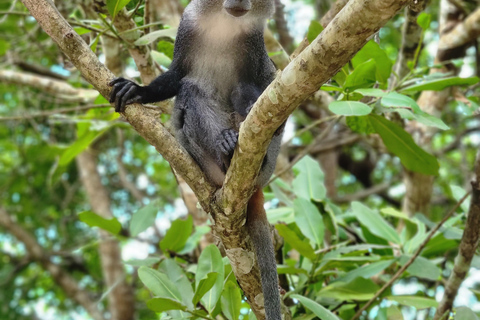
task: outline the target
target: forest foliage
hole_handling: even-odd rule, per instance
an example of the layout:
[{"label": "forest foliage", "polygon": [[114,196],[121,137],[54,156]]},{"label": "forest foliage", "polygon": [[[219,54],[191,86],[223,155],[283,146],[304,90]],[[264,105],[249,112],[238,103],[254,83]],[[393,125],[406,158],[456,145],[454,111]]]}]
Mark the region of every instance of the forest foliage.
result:
[{"label": "forest foliage", "polygon": [[[274,226],[277,242],[278,268],[284,301],[293,319],[439,319],[443,293],[451,289],[448,278],[457,274],[455,265],[471,278],[462,288],[450,315],[451,319],[471,320],[480,318],[477,242],[463,252],[461,243],[467,224],[480,207],[479,192],[471,192],[471,180],[480,184],[478,151],[480,143],[479,27],[480,16],[477,1],[461,1],[461,9],[445,1],[434,1],[412,17],[412,8],[399,12],[357,54],[290,117],[276,174],[264,190],[268,219]],[[87,82],[19,1],[0,0],[0,299],[0,319],[44,319],[255,319],[223,248],[211,234],[211,222],[160,154],[136,133],[94,88]],[[172,22],[152,21],[147,13],[147,1],[128,0],[88,1],[56,2],[59,11],[113,72],[139,78],[140,74],[131,56],[133,48],[150,51],[155,72],[168,69],[172,58],[176,27]],[[295,29],[294,5],[314,9],[317,15],[304,34],[310,43],[320,35],[325,26],[320,20],[326,12],[320,5],[331,1],[300,1],[286,4],[287,28]],[[477,23],[470,40],[458,47],[444,36],[469,19]],[[168,128],[170,116],[167,107],[147,106],[154,116]],[[416,40],[408,53],[407,37],[401,27],[410,23],[417,25]],[[282,42],[282,20],[276,16],[268,25],[278,40]],[[281,43],[289,54],[301,44],[300,38]],[[121,31],[116,23],[134,21],[134,30]],[[275,61],[287,53],[268,47],[271,58]],[[441,22],[441,17],[456,11],[455,21]],[[86,166],[85,153],[91,156],[93,171]],[[184,2],[160,0],[156,2],[186,6]],[[107,243],[119,251],[115,254],[101,246]],[[106,275],[113,270],[120,272],[113,280]]]}]

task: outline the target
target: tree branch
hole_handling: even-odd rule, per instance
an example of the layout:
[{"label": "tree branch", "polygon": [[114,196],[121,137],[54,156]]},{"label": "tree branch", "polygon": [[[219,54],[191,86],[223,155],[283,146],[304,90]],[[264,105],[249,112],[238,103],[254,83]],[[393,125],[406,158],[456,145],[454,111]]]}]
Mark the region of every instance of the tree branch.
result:
[{"label": "tree branch", "polygon": [[[376,32],[392,17],[410,1],[404,0],[399,1],[389,0],[378,0],[376,1],[350,1],[332,21],[316,40],[293,60],[276,78],[258,99],[242,126],[240,131],[238,145],[229,168],[223,189],[223,203],[227,215],[234,213],[240,215],[252,192],[255,184],[255,180],[270,140],[277,129],[301,102],[314,92],[352,58],[356,52],[362,48],[372,34]],[[355,19],[356,23],[352,25],[351,20]]]},{"label": "tree branch", "polygon": [[473,41],[480,36],[480,8],[479,8],[468,16],[463,22],[455,26],[455,28],[450,31],[446,34],[441,37],[439,43],[438,51],[449,50],[460,47]]},{"label": "tree branch", "polygon": [[370,305],[378,299],[383,292],[387,289],[402,275],[421,253],[430,240],[441,227],[456,211],[465,200],[469,194],[468,192],[444,217],[429,233],[425,239],[418,248],[412,256],[392,277],[361,309],[357,311],[357,312],[351,320],[354,320],[359,318],[365,310],[367,310]]},{"label": "tree branch", "polygon": [[462,238],[459,247],[459,249],[452,272],[445,286],[445,290],[444,295],[437,309],[433,319],[438,320],[447,312],[449,312],[452,308],[454,299],[457,295],[460,286],[470,270],[471,263],[479,242],[480,236],[480,152],[478,152],[476,162],[474,174],[475,174],[474,178],[471,183],[472,187],[472,194],[470,206],[466,223]]},{"label": "tree branch", "polygon": [[[90,48],[59,13],[52,2],[48,0],[22,0],[24,4],[49,36],[55,41],[88,82],[92,84],[104,97],[108,97],[111,89],[107,84],[115,77],[98,59]],[[198,196],[201,201],[210,198],[215,189],[207,181],[205,176],[196,163],[158,120],[151,117],[146,109],[139,104],[129,106],[123,114],[128,122],[134,127],[137,132],[156,148],[178,173],[182,175]]]},{"label": "tree branch", "polygon": [[11,70],[0,70],[0,82],[6,82],[20,85],[24,85],[33,87],[64,100],[79,102],[90,102],[98,96],[98,92],[96,90],[77,88],[74,87],[65,81],[54,79],[50,77],[31,74],[24,72],[18,72]]},{"label": "tree branch", "polygon": [[[223,198],[216,202],[212,201],[215,189],[210,185],[196,163],[180,146],[160,122],[149,115],[146,109],[137,104],[128,106],[123,114],[136,131],[152,144],[193,189],[204,209],[215,217],[215,232],[220,236],[237,278],[249,301],[253,310],[259,319],[264,319],[262,293],[258,268],[254,258],[253,247],[244,227],[244,207],[254,186],[254,182],[270,140],[277,128],[283,123],[298,104],[315,91],[341,68],[367,41],[369,37],[377,31],[409,1],[406,0],[372,0],[368,1],[351,1],[314,42],[280,73],[274,81],[262,95],[242,126],[237,149],[228,172],[223,192]],[[55,41],[87,80],[104,96],[109,96],[110,90],[107,83],[114,77],[98,60],[91,50],[58,13],[51,1],[45,0],[21,0],[43,28]],[[353,18],[357,23],[351,24]]]}]

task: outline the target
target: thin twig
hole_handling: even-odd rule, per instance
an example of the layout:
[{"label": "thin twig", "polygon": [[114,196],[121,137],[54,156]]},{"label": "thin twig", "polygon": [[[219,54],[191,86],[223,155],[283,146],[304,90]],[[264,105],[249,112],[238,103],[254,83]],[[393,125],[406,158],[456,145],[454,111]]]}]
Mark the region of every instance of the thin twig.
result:
[{"label": "thin twig", "polygon": [[15,120],[24,120],[36,118],[41,117],[46,117],[57,114],[61,113],[65,113],[79,111],[87,110],[97,108],[104,108],[111,107],[111,105],[109,104],[100,104],[96,105],[91,105],[81,106],[73,108],[61,108],[38,113],[19,115],[21,116],[12,116],[0,117],[0,121]]},{"label": "thin twig", "polygon": [[471,192],[469,191],[464,195],[450,211],[430,232],[426,238],[418,248],[412,257],[408,261],[408,262],[401,267],[395,274],[375,295],[355,314],[351,320],[358,319],[367,308],[388,288],[399,278],[402,274],[415,260],[417,258],[433,236],[442,226],[456,211],[460,206],[467,198]]},{"label": "thin twig", "polygon": [[277,173],[269,180],[268,184],[272,183],[274,180],[289,170],[299,161],[305,156],[310,153],[310,152],[313,148],[315,146],[321,141],[328,135],[335,125],[341,118],[341,116],[335,118],[321,134],[310,144],[303,149],[289,164],[289,165],[282,169]]},{"label": "thin twig", "polygon": [[319,119],[313,122],[307,126],[296,132],[290,139],[283,143],[281,144],[284,145],[288,145],[294,138],[299,136],[315,127],[320,124],[337,118],[341,116],[335,115],[332,116],[330,116]]}]

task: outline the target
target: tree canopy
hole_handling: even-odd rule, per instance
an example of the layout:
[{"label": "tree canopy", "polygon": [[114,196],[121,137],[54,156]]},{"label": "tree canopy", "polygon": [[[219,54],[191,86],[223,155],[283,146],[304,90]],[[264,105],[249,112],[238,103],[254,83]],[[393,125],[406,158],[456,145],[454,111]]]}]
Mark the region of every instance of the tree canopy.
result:
[{"label": "tree canopy", "polygon": [[[339,0],[276,2],[276,10],[264,33],[268,53],[279,70],[275,79],[262,95],[241,127],[238,145],[223,188],[216,190],[170,132],[171,101],[148,105],[134,104],[118,115],[107,100],[110,90],[108,83],[114,76],[126,76],[146,85],[170,66],[178,23],[187,1],[167,0],[76,0],[72,1],[26,0],[4,0],[0,2],[0,256],[0,318],[7,320],[38,319],[264,319],[261,284],[250,240],[244,228],[245,208],[268,143],[277,128],[288,119],[276,171],[264,192],[275,245],[285,319],[436,319],[474,320],[480,317],[478,282],[480,219],[480,46],[480,12],[478,0],[452,1]],[[301,30],[306,11],[314,13],[307,29]]]}]

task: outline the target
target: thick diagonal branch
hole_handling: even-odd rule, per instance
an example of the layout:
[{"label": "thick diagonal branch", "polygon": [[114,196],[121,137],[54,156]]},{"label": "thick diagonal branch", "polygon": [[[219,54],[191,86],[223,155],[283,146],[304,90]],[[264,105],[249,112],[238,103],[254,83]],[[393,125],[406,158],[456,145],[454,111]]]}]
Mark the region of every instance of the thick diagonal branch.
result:
[{"label": "thick diagonal branch", "polygon": [[[227,214],[236,213],[240,214],[249,198],[255,183],[255,178],[258,172],[270,140],[274,133],[300,103],[317,90],[358,52],[368,40],[370,36],[376,32],[401,9],[410,1],[378,0],[376,1],[350,1],[332,21],[316,40],[289,64],[276,78],[257,101],[254,107],[241,127],[238,146],[229,168],[223,190],[223,204]],[[350,23],[355,19],[355,24]]]},{"label": "thick diagonal branch", "polygon": [[[58,44],[61,50],[65,53],[87,81],[93,85],[104,97],[108,97],[111,89],[107,84],[114,76],[98,59],[89,47],[60,14],[51,1],[47,0],[22,0],[24,4],[49,36]],[[156,148],[178,173],[182,175],[198,196],[200,201],[209,199],[214,190],[207,181],[203,173],[195,162],[178,143],[159,121],[151,116],[148,111],[139,104],[135,104],[128,107],[124,113],[126,119],[140,135]]]}]

